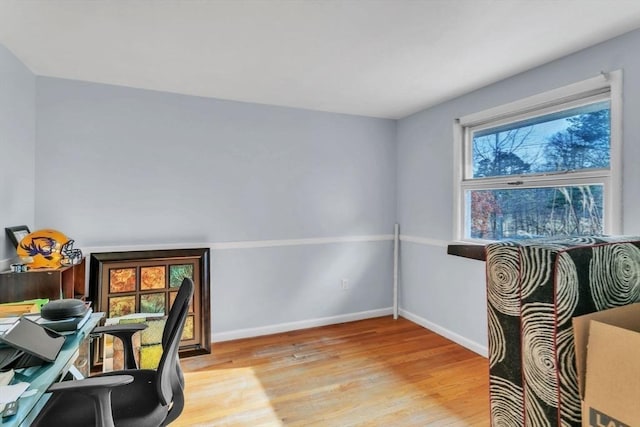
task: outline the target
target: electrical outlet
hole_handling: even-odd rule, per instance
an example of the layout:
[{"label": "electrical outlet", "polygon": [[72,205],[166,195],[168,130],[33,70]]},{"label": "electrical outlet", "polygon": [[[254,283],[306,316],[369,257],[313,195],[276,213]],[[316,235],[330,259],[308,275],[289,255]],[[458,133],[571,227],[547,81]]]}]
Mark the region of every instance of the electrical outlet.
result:
[{"label": "electrical outlet", "polygon": [[341,289],[343,290],[347,290],[348,288],[349,282],[348,284],[348,279],[342,279],[341,282]]}]

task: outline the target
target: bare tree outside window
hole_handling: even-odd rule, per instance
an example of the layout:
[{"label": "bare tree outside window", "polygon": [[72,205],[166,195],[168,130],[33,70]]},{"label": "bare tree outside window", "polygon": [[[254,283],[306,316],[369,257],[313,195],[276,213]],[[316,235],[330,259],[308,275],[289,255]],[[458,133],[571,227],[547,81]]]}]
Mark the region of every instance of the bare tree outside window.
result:
[{"label": "bare tree outside window", "polygon": [[530,185],[516,178],[539,177],[610,168],[610,101],[601,101],[594,103],[550,114],[472,132],[472,179],[479,180],[501,177],[514,177],[513,181],[503,182],[493,188],[465,190],[465,197],[469,221],[468,228],[468,237],[475,239],[498,240],[563,235],[589,235],[604,233],[603,216],[604,191],[602,184],[560,185],[542,186],[538,183]]}]

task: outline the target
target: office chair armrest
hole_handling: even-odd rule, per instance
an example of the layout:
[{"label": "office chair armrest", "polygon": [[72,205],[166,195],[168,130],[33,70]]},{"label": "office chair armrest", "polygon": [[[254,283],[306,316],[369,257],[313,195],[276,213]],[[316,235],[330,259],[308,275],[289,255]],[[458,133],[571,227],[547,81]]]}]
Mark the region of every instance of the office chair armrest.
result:
[{"label": "office chair armrest", "polygon": [[120,324],[110,325],[95,327],[91,333],[105,333],[113,335],[117,333],[132,333],[146,329],[149,325],[142,323],[127,323],[125,324]]},{"label": "office chair armrest", "polygon": [[[89,396],[94,400],[95,424],[96,427],[114,427],[113,415],[111,405],[111,392],[113,388],[133,382],[134,378],[130,375],[115,375],[104,377],[92,377],[80,380],[59,382],[52,385],[48,388],[47,392],[58,393],[73,392],[80,391],[84,394]],[[73,408],[68,409],[73,410]]]},{"label": "office chair armrest", "polygon": [[139,331],[146,329],[149,325],[142,323],[131,323],[129,324],[120,324],[97,327],[93,329],[92,333],[97,334],[107,334],[112,335],[118,338],[122,341],[124,350],[124,369],[137,369],[137,365],[135,359],[132,339],[134,334]]},{"label": "office chair armrest", "polygon": [[91,377],[79,380],[69,381],[63,381],[52,384],[47,390],[47,392],[79,391],[80,390],[87,393],[94,389],[102,388],[103,389],[108,390],[114,387],[131,383],[135,379],[130,375],[111,375],[113,376],[97,377]]}]

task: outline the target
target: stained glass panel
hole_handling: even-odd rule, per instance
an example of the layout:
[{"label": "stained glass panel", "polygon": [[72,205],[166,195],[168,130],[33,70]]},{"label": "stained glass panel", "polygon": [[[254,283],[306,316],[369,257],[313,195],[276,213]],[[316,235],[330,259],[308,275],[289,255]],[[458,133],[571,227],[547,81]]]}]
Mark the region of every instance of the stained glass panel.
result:
[{"label": "stained glass panel", "polygon": [[165,287],[165,280],[166,270],[165,266],[154,266],[152,267],[141,267],[141,280],[140,289],[143,290],[157,289],[161,289]]},{"label": "stained glass panel", "polygon": [[136,290],[136,268],[124,268],[120,269],[109,269],[109,292],[111,293],[130,292]]},{"label": "stained glass panel", "polygon": [[165,307],[165,293],[153,293],[149,294],[142,294],[140,297],[140,312],[145,313],[164,313]]},{"label": "stained glass panel", "polygon": [[137,312],[136,311],[136,300],[135,295],[128,296],[114,297],[109,298],[109,317],[118,317]]},{"label": "stained glass panel", "polygon": [[169,266],[170,275],[170,279],[169,286],[173,288],[175,287],[179,287],[185,277],[193,280],[193,264],[181,264],[177,265],[173,265]]},{"label": "stained glass panel", "polygon": [[[177,295],[177,292],[170,292],[169,295],[169,309],[172,307],[174,302]],[[194,300],[195,296],[192,296],[190,301],[188,310],[189,312],[193,312],[194,311],[193,308]]]},{"label": "stained glass panel", "polygon": [[194,339],[194,317],[193,315],[189,315],[186,320],[181,340],[189,340]]}]

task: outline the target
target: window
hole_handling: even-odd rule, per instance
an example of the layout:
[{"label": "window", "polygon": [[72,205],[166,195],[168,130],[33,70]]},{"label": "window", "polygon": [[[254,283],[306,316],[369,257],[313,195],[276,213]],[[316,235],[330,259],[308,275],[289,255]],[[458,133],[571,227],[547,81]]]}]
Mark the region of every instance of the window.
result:
[{"label": "window", "polygon": [[615,71],[572,85],[489,110],[461,118],[455,125],[456,161],[455,171],[457,186],[455,205],[458,217],[455,230],[458,241],[486,241],[554,236],[611,234],[619,232],[620,222],[621,72]]}]

